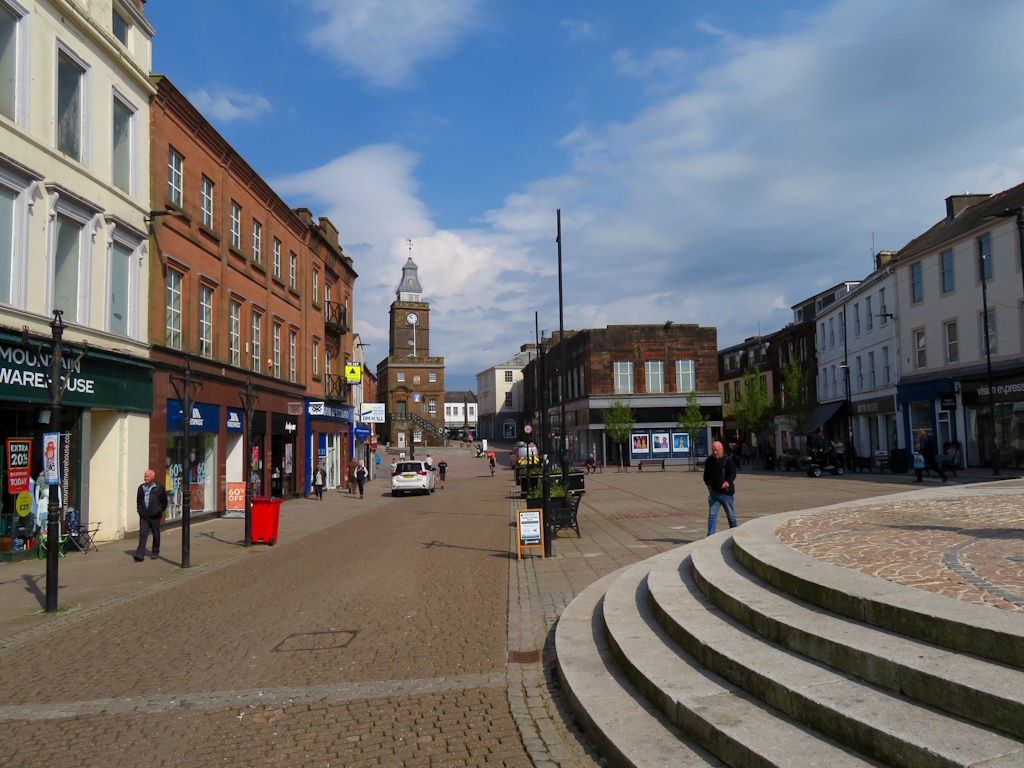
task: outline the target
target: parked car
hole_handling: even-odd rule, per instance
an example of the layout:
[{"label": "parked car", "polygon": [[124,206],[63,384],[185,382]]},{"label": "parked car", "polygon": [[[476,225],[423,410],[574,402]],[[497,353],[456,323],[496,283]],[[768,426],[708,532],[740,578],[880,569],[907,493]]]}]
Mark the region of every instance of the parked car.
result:
[{"label": "parked car", "polygon": [[421,492],[427,494],[435,492],[435,472],[433,466],[423,461],[404,461],[398,461],[392,474],[392,495],[396,496],[406,492]]}]

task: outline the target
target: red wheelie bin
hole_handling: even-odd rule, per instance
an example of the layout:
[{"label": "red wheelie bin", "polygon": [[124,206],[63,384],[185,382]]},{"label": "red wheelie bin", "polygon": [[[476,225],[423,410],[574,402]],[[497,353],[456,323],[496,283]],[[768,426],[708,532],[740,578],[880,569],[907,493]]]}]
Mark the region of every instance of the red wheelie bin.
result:
[{"label": "red wheelie bin", "polygon": [[253,497],[251,503],[251,543],[263,543],[273,546],[276,542],[278,534],[281,498]]}]

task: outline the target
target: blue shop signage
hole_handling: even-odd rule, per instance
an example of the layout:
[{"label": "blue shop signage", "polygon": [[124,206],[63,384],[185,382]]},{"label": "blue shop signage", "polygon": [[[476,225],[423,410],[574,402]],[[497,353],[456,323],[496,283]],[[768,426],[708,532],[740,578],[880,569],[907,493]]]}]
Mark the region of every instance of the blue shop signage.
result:
[{"label": "blue shop signage", "polygon": [[244,431],[244,412],[240,409],[228,407],[226,410],[225,428],[228,433],[240,433]]},{"label": "blue shop signage", "polygon": [[350,423],[354,421],[354,408],[346,406],[338,406],[319,401],[310,401],[307,405],[307,412],[310,417],[335,421],[347,422]]},{"label": "blue shop signage", "polygon": [[[220,428],[220,406],[195,402],[192,406],[189,422],[190,431],[217,433]],[[167,431],[179,431],[184,430],[182,405],[178,400],[167,400]]]},{"label": "blue shop signage", "polygon": [[352,433],[355,437],[360,439],[368,437],[371,435],[371,429],[367,426],[360,424],[355,424],[352,429]]}]

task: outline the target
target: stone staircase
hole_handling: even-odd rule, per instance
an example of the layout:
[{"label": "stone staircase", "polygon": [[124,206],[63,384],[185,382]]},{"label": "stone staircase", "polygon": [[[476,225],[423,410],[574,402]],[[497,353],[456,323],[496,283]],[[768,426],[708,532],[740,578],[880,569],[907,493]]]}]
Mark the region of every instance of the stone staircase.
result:
[{"label": "stone staircase", "polygon": [[575,598],[558,620],[555,641],[559,672],[567,699],[582,726],[612,766],[887,766],[914,768],[929,766],[1024,767],[1024,615],[954,600],[815,561],[780,542],[773,531],[788,515],[760,519],[625,568],[594,583]]}]

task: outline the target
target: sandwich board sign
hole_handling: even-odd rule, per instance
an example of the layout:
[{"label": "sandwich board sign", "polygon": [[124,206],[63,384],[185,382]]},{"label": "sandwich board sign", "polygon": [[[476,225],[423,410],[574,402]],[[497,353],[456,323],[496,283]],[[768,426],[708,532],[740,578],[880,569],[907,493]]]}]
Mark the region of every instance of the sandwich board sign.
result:
[{"label": "sandwich board sign", "polygon": [[526,509],[517,511],[517,559],[522,559],[524,549],[540,547],[542,558],[544,558],[543,539],[543,528],[541,522],[541,510],[533,509]]}]

